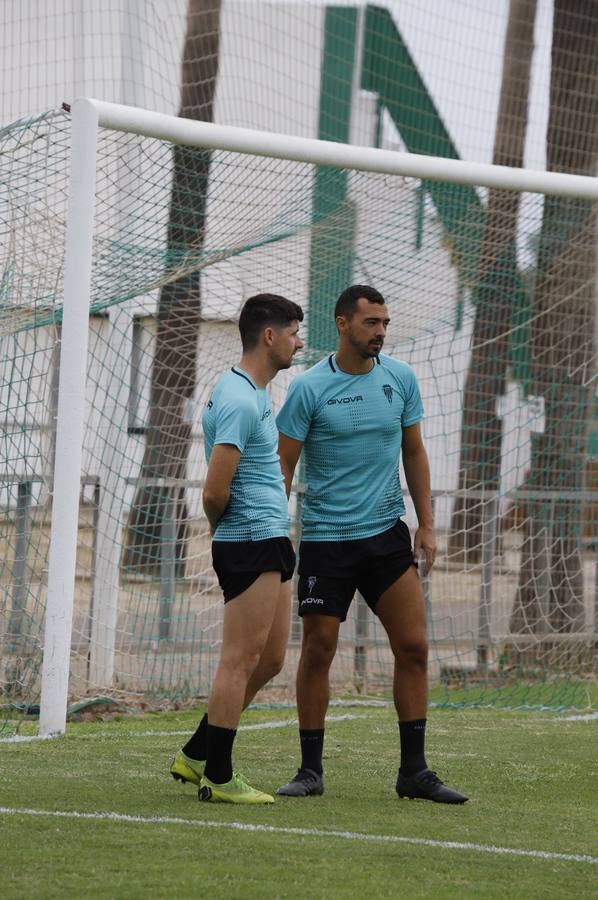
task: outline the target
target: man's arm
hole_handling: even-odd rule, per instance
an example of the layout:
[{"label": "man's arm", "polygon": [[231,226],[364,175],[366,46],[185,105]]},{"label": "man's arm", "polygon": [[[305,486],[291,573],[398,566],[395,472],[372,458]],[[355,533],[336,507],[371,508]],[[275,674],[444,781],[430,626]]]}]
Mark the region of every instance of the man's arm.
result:
[{"label": "man's arm", "polygon": [[287,496],[290,496],[291,487],[294,474],[304,443],[280,433],[278,448]]},{"label": "man's arm", "polygon": [[424,446],[419,423],[403,428],[402,449],[403,464],[408,488],[414,504],[419,526],[416,532],[414,540],[414,555],[417,562],[423,549],[425,560],[423,571],[424,576],[428,574],[434,562],[436,554],[436,542],[434,528],[431,495],[430,471],[427,453]]},{"label": "man's arm", "polygon": [[218,523],[229,503],[231,482],[238,466],[241,455],[241,451],[236,446],[229,444],[216,444],[213,448],[208,467],[202,495],[203,508],[209,521],[211,535],[215,531]]}]

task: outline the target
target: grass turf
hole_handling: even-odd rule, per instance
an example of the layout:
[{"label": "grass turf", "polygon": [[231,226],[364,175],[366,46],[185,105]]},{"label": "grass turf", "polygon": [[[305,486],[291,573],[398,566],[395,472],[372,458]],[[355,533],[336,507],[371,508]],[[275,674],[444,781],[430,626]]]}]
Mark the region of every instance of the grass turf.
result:
[{"label": "grass turf", "polygon": [[[151,714],[106,722],[70,724],[65,738],[27,743],[0,743],[0,805],[9,809],[118,814],[141,818],[140,822],[39,816],[22,813],[3,813],[0,858],[2,897],[190,898],[204,895],[216,898],[375,898],[398,897],[555,898],[595,896],[596,866],[590,863],[450,847],[364,838],[360,835],[389,836],[563,854],[595,854],[596,817],[595,766],[596,722],[563,720],[552,713],[434,710],[429,718],[428,761],[450,785],[469,793],[472,799],[462,808],[398,799],[395,793],[398,735],[391,709],[357,707],[331,711],[331,715],[356,716],[327,723],[325,760],[326,792],[322,798],[280,799],[270,808],[198,804],[196,788],[178,784],[167,774],[171,756],[195,726],[199,713]],[[234,764],[259,788],[273,790],[293,774],[298,760],[295,724],[238,733]],[[258,709],[244,714],[244,725],[289,721],[294,712]],[[273,831],[241,830],[235,826],[265,826]],[[351,833],[353,837],[325,835],[331,831]],[[310,832],[285,833],[284,828]]]}]

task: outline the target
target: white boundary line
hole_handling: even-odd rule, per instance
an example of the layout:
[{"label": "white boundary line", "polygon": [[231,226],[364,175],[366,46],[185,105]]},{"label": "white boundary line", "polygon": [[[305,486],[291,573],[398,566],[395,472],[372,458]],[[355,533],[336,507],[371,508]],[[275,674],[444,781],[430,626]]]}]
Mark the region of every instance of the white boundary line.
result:
[{"label": "white boundary line", "polygon": [[[164,731],[160,730],[148,730],[144,731],[118,731],[119,736],[136,737],[166,737],[185,736],[189,734],[189,730]],[[290,727],[298,724],[297,718],[284,719],[239,726],[239,730],[249,731]],[[552,716],[543,720],[556,722],[567,721],[573,722],[598,721],[598,711],[589,713],[566,716]],[[33,735],[13,735],[6,737],[0,737],[0,743],[25,743],[43,740],[47,740],[49,736]],[[327,723],[371,718],[363,714],[345,714],[326,716]],[[91,734],[78,734],[77,739],[96,739],[115,735],[114,731],[104,731]],[[330,704],[330,706],[374,706],[368,701],[337,701]],[[381,701],[374,704],[378,707],[386,707],[393,705],[389,702]]]},{"label": "white boundary line", "polygon": [[454,841],[447,841],[394,835],[276,826],[235,822],[227,822],[159,816],[153,817],[135,816],[111,812],[84,812],[4,807],[0,805],[0,815],[29,816],[115,822],[129,824],[170,825],[233,830],[254,833],[281,834],[321,838],[335,838],[352,841],[410,845],[453,850],[468,850],[480,853],[549,860],[598,864],[598,857],[582,854],[572,854],[538,850],[531,850]]},{"label": "white boundary line", "polygon": [[[133,738],[140,737],[156,737],[189,736],[190,730],[164,731],[160,730],[134,731],[108,731],[77,735],[77,739],[93,739],[118,736]],[[250,731],[281,728],[298,725],[298,718],[284,719],[239,726],[239,730]],[[14,735],[6,738],[0,738],[0,743],[17,743],[47,740],[48,736],[32,735],[28,736]],[[325,717],[327,723],[371,718],[367,715],[363,714],[344,714]]]},{"label": "white boundary line", "polygon": [[594,721],[598,720],[598,712],[592,712],[592,713],[573,715],[556,717],[555,721],[569,721],[573,722],[582,721]]}]

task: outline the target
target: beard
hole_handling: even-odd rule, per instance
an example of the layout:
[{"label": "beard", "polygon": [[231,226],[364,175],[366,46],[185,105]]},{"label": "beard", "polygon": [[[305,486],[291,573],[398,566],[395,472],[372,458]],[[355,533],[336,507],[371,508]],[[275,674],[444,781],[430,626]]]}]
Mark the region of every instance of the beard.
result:
[{"label": "beard", "polygon": [[371,342],[364,343],[360,341],[356,340],[351,337],[350,342],[353,347],[363,359],[369,359],[377,357],[381,351],[383,346],[383,342]]}]

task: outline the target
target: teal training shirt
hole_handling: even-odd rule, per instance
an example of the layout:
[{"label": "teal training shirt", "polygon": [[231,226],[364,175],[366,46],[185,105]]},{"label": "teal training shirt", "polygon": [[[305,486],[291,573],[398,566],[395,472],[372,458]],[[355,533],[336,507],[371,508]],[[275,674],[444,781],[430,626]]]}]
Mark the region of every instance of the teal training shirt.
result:
[{"label": "teal training shirt", "polygon": [[290,528],[288,505],[277,448],[278,434],[267,389],[257,387],[249,375],[238,367],[234,367],[219,379],[204,411],[202,419],[206,458],[209,463],[214,444],[227,444],[236,446],[241,452],[239,464],[231,483],[230,501],[217,526],[213,539],[221,541],[256,541],[276,537],[288,537]]},{"label": "teal training shirt", "polygon": [[423,418],[423,407],[415,374],[407,363],[382,355],[374,359],[371,371],[362,375],[347,374],[340,370],[333,354],[294,379],[277,420],[280,433],[304,443],[306,491],[302,516],[302,538],[311,541],[351,540],[373,536],[390,528],[405,511],[399,475],[399,463],[403,427],[415,424]]}]

